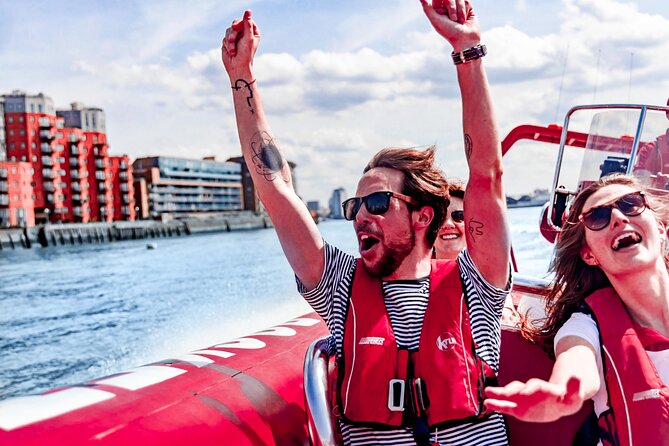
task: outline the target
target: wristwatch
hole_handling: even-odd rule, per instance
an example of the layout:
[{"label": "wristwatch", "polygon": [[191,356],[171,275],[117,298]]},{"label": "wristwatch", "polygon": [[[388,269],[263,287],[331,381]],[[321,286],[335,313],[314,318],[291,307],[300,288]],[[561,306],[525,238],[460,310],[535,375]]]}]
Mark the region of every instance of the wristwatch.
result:
[{"label": "wristwatch", "polygon": [[487,46],[480,44],[475,46],[458,52],[452,52],[451,54],[454,64],[457,65],[469,62],[473,60],[481,58],[487,54]]}]

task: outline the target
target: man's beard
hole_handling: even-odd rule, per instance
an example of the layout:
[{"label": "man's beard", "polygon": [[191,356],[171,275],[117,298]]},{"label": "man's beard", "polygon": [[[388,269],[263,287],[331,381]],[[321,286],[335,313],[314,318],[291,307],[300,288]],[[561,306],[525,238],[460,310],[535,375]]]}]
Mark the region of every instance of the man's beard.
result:
[{"label": "man's beard", "polygon": [[413,228],[410,228],[407,239],[397,241],[384,246],[384,253],[380,260],[373,265],[364,264],[370,275],[381,278],[387,277],[394,273],[397,270],[404,260],[411,252],[415,246],[415,233]]}]

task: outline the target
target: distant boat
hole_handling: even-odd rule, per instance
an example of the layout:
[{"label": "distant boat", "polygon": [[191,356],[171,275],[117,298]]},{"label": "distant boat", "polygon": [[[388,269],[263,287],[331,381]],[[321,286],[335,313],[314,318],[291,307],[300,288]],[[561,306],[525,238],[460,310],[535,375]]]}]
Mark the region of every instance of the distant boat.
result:
[{"label": "distant boat", "polygon": [[157,249],[157,243],[155,243],[151,242],[153,243],[148,243],[146,246],[146,248],[150,250]]},{"label": "distant boat", "polygon": [[507,196],[506,198],[507,206],[508,208],[529,207],[535,207],[542,206],[549,201],[549,196],[548,191],[537,190],[531,195],[524,195],[517,199]]}]

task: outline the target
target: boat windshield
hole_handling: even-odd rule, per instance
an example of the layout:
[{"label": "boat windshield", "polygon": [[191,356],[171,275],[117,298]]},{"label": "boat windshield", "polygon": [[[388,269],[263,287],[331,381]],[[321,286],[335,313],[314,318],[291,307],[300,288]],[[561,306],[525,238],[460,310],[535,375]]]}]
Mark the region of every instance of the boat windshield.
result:
[{"label": "boat windshield", "polygon": [[553,204],[559,202],[560,193],[565,198],[571,198],[579,192],[605,175],[621,172],[631,174],[639,178],[647,187],[669,192],[669,109],[665,107],[645,106],[586,106],[576,107],[569,112],[565,121],[567,132],[562,132],[565,144],[561,146],[553,187]]}]

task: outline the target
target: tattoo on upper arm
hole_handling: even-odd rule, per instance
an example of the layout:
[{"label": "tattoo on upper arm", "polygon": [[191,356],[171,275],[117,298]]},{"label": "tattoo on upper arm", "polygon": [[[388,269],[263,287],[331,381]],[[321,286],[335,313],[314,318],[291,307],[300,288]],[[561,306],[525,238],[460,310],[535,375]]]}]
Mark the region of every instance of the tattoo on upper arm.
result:
[{"label": "tattoo on upper arm", "polygon": [[484,225],[482,222],[475,220],[472,218],[470,218],[467,228],[473,241],[476,241],[476,237],[478,236],[482,236],[484,234],[483,231]]},{"label": "tattoo on upper arm", "polygon": [[469,160],[471,156],[473,149],[473,143],[471,138],[469,134],[465,133],[464,135],[465,153],[467,160]]},{"label": "tattoo on upper arm", "polygon": [[287,183],[290,179],[285,177],[284,171],[285,162],[271,135],[263,130],[255,134],[251,140],[252,161],[258,174],[262,175],[267,181],[273,181],[278,175]]},{"label": "tattoo on upper arm", "polygon": [[251,114],[254,114],[254,110],[250,100],[253,98],[253,93],[251,85],[254,81],[250,83],[243,79],[237,79],[234,83],[233,90],[238,91],[243,88],[246,88],[248,93],[247,94],[246,100],[250,110]]}]

